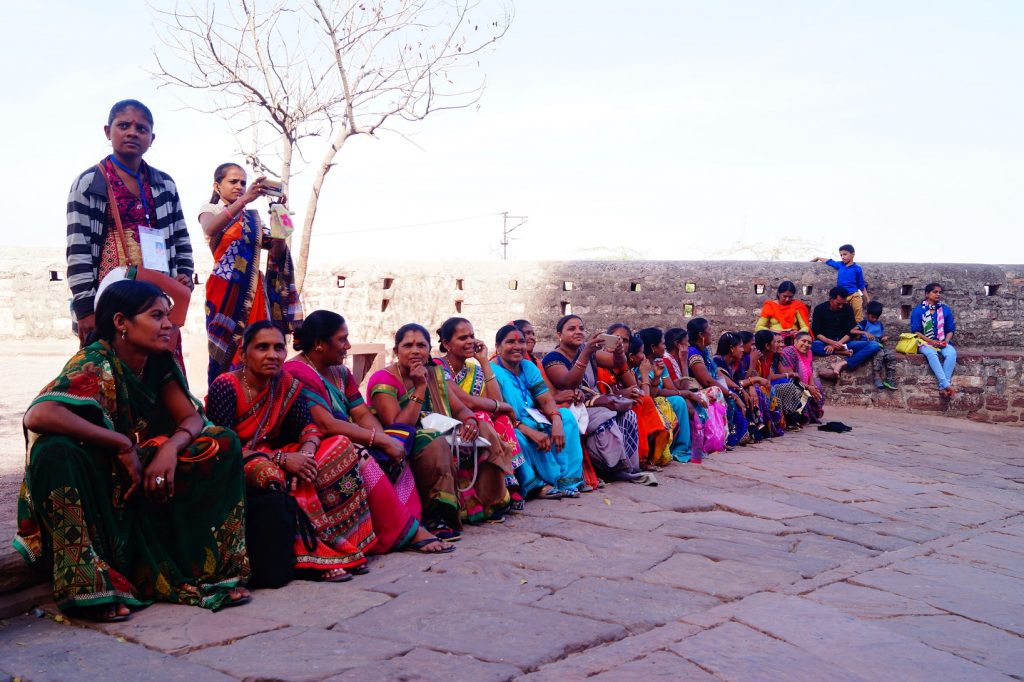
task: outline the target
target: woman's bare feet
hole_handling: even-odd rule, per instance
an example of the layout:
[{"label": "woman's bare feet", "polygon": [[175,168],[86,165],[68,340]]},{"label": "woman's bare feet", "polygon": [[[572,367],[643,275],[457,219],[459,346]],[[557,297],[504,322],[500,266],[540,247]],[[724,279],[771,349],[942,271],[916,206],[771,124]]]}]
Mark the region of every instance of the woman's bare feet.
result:
[{"label": "woman's bare feet", "polygon": [[80,613],[82,618],[101,623],[118,622],[127,619],[131,612],[129,608],[122,604],[108,604],[82,609]]}]

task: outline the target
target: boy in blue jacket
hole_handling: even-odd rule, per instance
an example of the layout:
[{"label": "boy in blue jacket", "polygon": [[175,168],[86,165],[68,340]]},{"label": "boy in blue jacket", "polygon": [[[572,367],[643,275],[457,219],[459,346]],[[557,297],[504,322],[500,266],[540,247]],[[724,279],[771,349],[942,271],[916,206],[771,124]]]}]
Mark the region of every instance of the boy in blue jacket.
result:
[{"label": "boy in blue jacket", "polygon": [[863,306],[870,301],[862,268],[854,262],[855,252],[854,247],[849,244],[844,244],[838,248],[840,257],[839,261],[822,257],[813,258],[811,262],[822,262],[837,270],[837,279],[836,286],[846,289],[848,293],[847,302],[853,310],[855,321],[859,324],[863,319]]},{"label": "boy in blue jacket", "polygon": [[865,306],[865,319],[859,323],[853,333],[864,339],[877,341],[882,347],[872,358],[874,379],[874,384],[877,389],[897,390],[895,378],[896,353],[886,345],[888,339],[885,333],[885,325],[879,320],[883,310],[882,302],[872,301]]}]

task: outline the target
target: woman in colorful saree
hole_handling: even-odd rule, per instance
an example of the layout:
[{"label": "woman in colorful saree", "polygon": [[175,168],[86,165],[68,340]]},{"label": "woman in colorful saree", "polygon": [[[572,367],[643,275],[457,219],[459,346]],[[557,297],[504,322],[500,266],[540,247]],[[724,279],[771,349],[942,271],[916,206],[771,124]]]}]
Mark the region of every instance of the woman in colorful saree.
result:
[{"label": "woman in colorful saree", "polygon": [[28,562],[51,568],[56,605],[69,614],[102,621],[123,620],[134,609],[158,600],[217,609],[247,601],[249,594],[242,586],[250,575],[244,535],[244,485],[239,441],[231,431],[206,425],[168,348],[173,326],[168,318],[169,300],[156,286],[140,281],[121,281],[110,285],[97,299],[95,340],[73,356],[61,372],[35,399],[23,419],[31,445],[18,505],[18,533],[13,543]]},{"label": "woman in colorful saree", "polygon": [[565,315],[556,324],[558,346],[544,357],[543,363],[551,384],[557,389],[575,391],[587,414],[587,424],[584,430],[584,445],[597,474],[603,479],[633,481],[640,477],[638,449],[639,441],[637,418],[633,411],[633,400],[614,395],[604,395],[599,391],[598,369],[604,369],[616,374],[627,370],[626,354],[622,342],[617,342],[612,349],[605,350],[602,334],[594,334],[588,341],[584,321],[577,315]]},{"label": "woman in colorful saree", "polygon": [[461,403],[473,411],[480,428],[480,434],[492,444],[489,449],[479,451],[475,483],[473,462],[460,459],[459,486],[463,519],[472,523],[504,521],[504,513],[513,508],[521,511],[523,504],[514,471],[524,460],[509,416],[514,414],[511,406],[504,401],[489,362],[487,345],[476,338],[472,324],[466,318],[454,317],[445,321],[438,330],[439,349],[446,354],[438,360],[450,395],[454,394]]},{"label": "woman in colorful saree", "polygon": [[803,423],[819,423],[824,415],[824,393],[822,384],[813,370],[813,356],[811,351],[812,339],[808,332],[800,332],[795,336],[793,345],[784,348],[781,352],[783,368],[792,371],[798,376],[803,388],[810,394],[801,413]]},{"label": "woman in colorful saree", "polygon": [[748,383],[743,367],[743,348],[739,337],[730,332],[724,332],[719,339],[713,360],[718,372],[719,384],[725,383],[723,390],[728,391],[728,415],[730,431],[726,446],[747,445],[754,439],[751,433],[759,433],[756,426],[760,421],[757,402],[750,400],[750,395],[746,390]]},{"label": "woman in colorful saree", "polygon": [[755,326],[755,331],[769,330],[780,334],[784,340],[793,337],[798,331],[810,331],[810,314],[806,305],[801,301],[796,299],[796,287],[793,282],[788,280],[780,283],[777,290],[777,299],[764,302],[758,321]]},{"label": "woman in colorful saree", "polygon": [[350,347],[348,327],[343,317],[331,311],[319,310],[309,315],[295,332],[293,346],[300,353],[284,364],[284,369],[303,384],[303,394],[313,421],[325,437],[340,435],[347,438],[361,450],[365,450],[371,455],[360,460],[360,472],[367,495],[376,544],[368,550],[370,554],[382,554],[407,548],[426,554],[453,551],[456,547],[438,539],[421,525],[422,508],[408,458],[415,432],[413,427],[398,424],[386,430],[365,403],[353,375],[343,363]]},{"label": "woman in colorful saree", "polygon": [[741,358],[737,375],[746,379],[739,384],[745,387],[748,398],[748,404],[751,408],[751,422],[755,428],[750,431],[755,442],[783,435],[785,431],[785,425],[778,399],[773,397],[769,380],[759,374],[752,362],[752,355],[755,344],[755,334],[749,331],[738,331],[733,334],[740,340]]},{"label": "woman in colorful saree", "polygon": [[670,377],[664,358],[665,353],[664,334],[660,329],[651,327],[640,330],[636,336],[640,343],[639,349],[635,340],[631,341],[629,363],[633,369],[636,380],[642,390],[653,398],[665,422],[671,427],[673,435],[669,450],[669,456],[651,460],[651,465],[665,465],[673,460],[681,462],[700,462],[700,456],[695,457],[692,446],[690,410],[686,400],[692,397],[689,391],[679,389]]},{"label": "woman in colorful saree", "polygon": [[396,333],[394,350],[396,362],[374,373],[368,381],[371,404],[378,418],[385,427],[401,424],[417,425],[410,462],[422,505],[424,523],[438,538],[455,541],[461,537],[461,515],[456,481],[458,465],[446,436],[439,431],[419,426],[424,413],[437,413],[460,421],[459,434],[463,442],[472,442],[479,436],[479,423],[473,412],[448,392],[442,368],[430,357],[430,335],[422,325],[411,323],[403,326]]},{"label": "woman in colorful saree", "polygon": [[267,319],[248,325],[242,340],[242,369],[219,375],[210,387],[207,401],[208,417],[217,425],[234,430],[242,440],[245,479],[249,490],[262,491],[276,488],[292,495],[316,532],[317,542],[311,550],[298,534],[293,543],[296,569],[314,571],[322,581],[339,582],[351,579],[348,569],[353,573],[365,572],[365,553],[375,542],[366,495],[359,472],[360,457],[349,439],[341,435],[325,438],[312,421],[300,382],[281,368],[286,356],[285,340],[281,331]]},{"label": "woman in colorful saree", "polygon": [[504,325],[496,334],[497,357],[491,365],[505,401],[512,405],[517,438],[524,456],[524,463],[515,471],[522,493],[548,499],[579,496],[579,489],[583,483],[583,455],[577,422],[568,409],[557,407],[535,364],[524,360],[526,344],[523,334],[514,325]]},{"label": "woman in colorful saree", "polygon": [[[751,354],[750,370],[771,383],[771,395],[777,402],[777,410],[773,410],[773,430],[780,428],[792,430],[799,429],[804,398],[802,387],[797,383],[798,375],[794,370],[783,365],[781,351],[783,347],[781,337],[770,330],[761,330],[755,333],[755,346]],[[782,419],[776,417],[781,411]]]},{"label": "woman in colorful saree", "polygon": [[687,369],[690,375],[696,382],[708,402],[706,410],[707,418],[698,411],[703,427],[703,447],[705,454],[727,449],[729,432],[727,395],[719,382],[717,369],[710,350],[712,340],[710,324],[705,318],[693,318],[687,324]]},{"label": "woman in colorful saree", "polygon": [[[211,202],[199,209],[199,221],[209,241],[215,263],[206,285],[206,322],[209,350],[208,385],[212,385],[217,376],[240,366],[239,344],[245,327],[260,320],[269,320],[286,334],[291,333],[301,320],[301,310],[290,253],[285,240],[271,238],[264,228],[258,212],[246,207],[266,194],[265,177],[261,176],[247,187],[246,172],[238,164],[226,163],[216,167]],[[261,252],[269,249],[265,276],[260,269]]]},{"label": "woman in colorful saree", "polygon": [[627,368],[614,374],[605,368],[598,367],[598,381],[601,388],[634,401],[633,411],[636,416],[639,436],[638,455],[642,470],[670,462],[672,458],[671,446],[675,435],[675,428],[667,423],[654,399],[648,393],[641,389],[630,362],[631,353],[635,354],[642,350],[642,343],[624,323],[614,323],[608,329],[606,333],[618,336],[627,359]]}]

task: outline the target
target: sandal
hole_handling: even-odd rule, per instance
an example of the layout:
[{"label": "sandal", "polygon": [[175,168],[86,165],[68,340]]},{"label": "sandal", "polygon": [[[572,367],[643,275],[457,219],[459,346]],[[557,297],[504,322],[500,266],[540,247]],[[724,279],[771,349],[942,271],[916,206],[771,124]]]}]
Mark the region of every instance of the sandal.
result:
[{"label": "sandal", "polygon": [[561,491],[562,497],[571,499],[580,498],[580,491],[575,489],[565,489],[567,490]]},{"label": "sandal", "polygon": [[366,563],[347,569],[347,572],[352,575],[364,575],[370,573],[370,568]]},{"label": "sandal", "polygon": [[335,568],[321,573],[320,578],[320,582],[325,582],[338,583],[351,581],[354,576],[342,568]]},{"label": "sandal", "polygon": [[427,528],[437,539],[448,542],[456,542],[461,540],[461,532],[450,527],[445,522],[441,522],[433,526],[428,526]]},{"label": "sandal", "polygon": [[546,486],[541,489],[537,496],[540,499],[558,500],[563,498],[564,496],[563,492],[551,486]]},{"label": "sandal", "polygon": [[[414,551],[418,553],[430,555],[435,554],[444,554],[456,551],[456,546],[448,543],[436,537],[424,539],[408,545],[403,549],[406,551]],[[442,543],[443,549],[436,551],[427,551],[425,548],[435,543]]]},{"label": "sandal", "polygon": [[521,497],[513,498],[509,508],[510,513],[521,512],[525,510],[525,505],[526,501]]}]

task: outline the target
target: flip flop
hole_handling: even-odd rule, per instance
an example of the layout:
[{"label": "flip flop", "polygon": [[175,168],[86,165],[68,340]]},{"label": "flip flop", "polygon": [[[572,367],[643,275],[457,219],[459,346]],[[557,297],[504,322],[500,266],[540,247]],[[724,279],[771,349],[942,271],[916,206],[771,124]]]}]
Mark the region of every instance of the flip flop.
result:
[{"label": "flip flop", "polygon": [[244,596],[236,599],[229,598],[222,606],[226,608],[230,607],[234,607],[243,605],[251,601],[251,593]]},{"label": "flip flop", "polygon": [[565,496],[563,492],[550,486],[549,488],[541,490],[538,495],[538,499],[560,500]]},{"label": "flip flop", "polygon": [[451,528],[443,523],[441,523],[433,527],[428,526],[427,529],[438,539],[449,542],[456,542],[461,540],[461,532]]},{"label": "flip flop", "polygon": [[[323,582],[338,583],[352,581],[353,575],[343,569],[331,569],[320,574],[320,581]],[[334,573],[339,570],[342,571],[332,576],[328,574]]]},{"label": "flip flop", "polygon": [[424,548],[434,543],[441,542],[440,538],[429,538],[407,545],[404,549],[407,551],[414,551],[421,554],[431,555],[434,554],[443,554],[453,552],[457,549],[453,544],[444,544],[442,549],[438,551],[424,551]]},{"label": "flip flop", "polygon": [[349,574],[354,575],[364,575],[369,573],[370,569],[368,565],[364,564],[358,566],[346,569]]},{"label": "flip flop", "polygon": [[580,497],[580,491],[575,489],[568,489],[560,492],[564,498],[574,499]]}]

